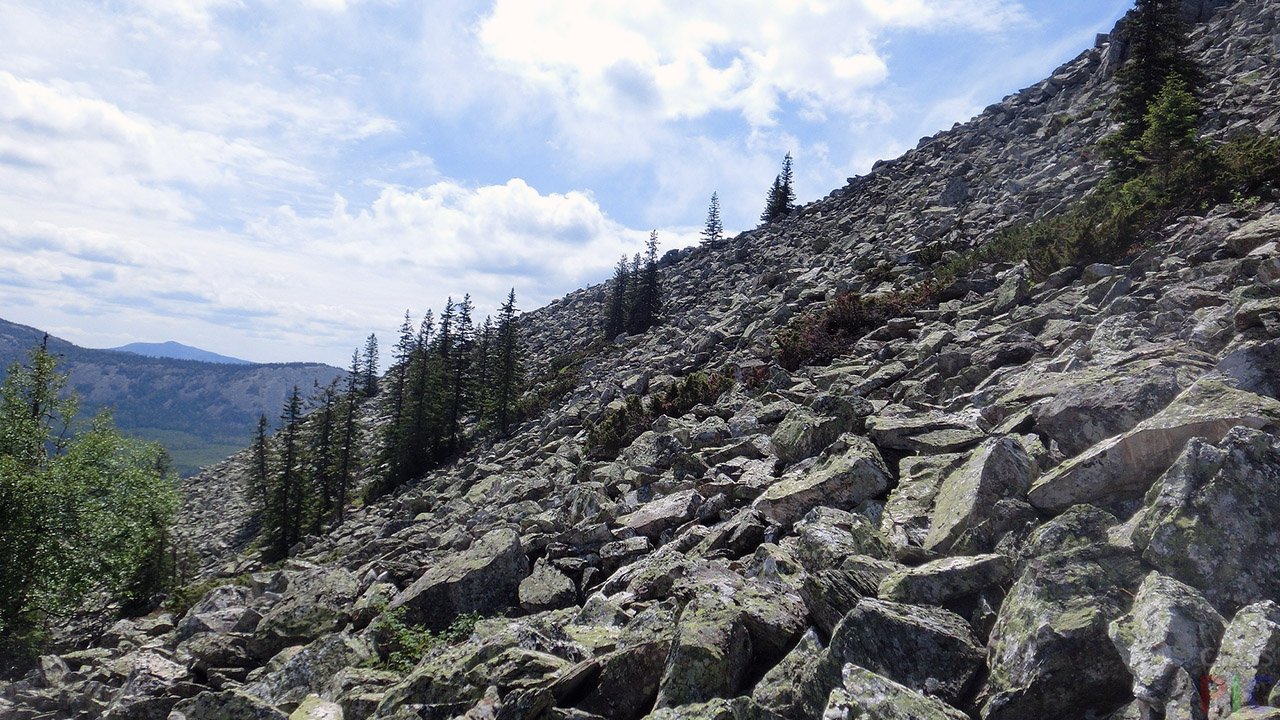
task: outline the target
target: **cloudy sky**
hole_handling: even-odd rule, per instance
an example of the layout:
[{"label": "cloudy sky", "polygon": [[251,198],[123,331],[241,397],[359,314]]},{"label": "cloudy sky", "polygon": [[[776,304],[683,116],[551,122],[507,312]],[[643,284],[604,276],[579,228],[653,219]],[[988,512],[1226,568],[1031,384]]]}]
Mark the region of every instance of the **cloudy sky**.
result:
[{"label": "cloudy sky", "polygon": [[799,201],[817,199],[855,175],[1038,79],[1088,46],[1132,4],[1128,0],[182,0],[0,0],[0,318],[36,326],[84,346],[107,347],[134,341],[173,340],[256,361],[318,360],[342,365],[370,331],[389,345],[406,308],[416,315],[470,291],[483,314],[514,286],[524,310],[606,277],[619,254],[635,252],[655,227],[664,250],[695,242],[713,190],[721,197],[727,231],[753,227],[784,153],[794,153]]}]

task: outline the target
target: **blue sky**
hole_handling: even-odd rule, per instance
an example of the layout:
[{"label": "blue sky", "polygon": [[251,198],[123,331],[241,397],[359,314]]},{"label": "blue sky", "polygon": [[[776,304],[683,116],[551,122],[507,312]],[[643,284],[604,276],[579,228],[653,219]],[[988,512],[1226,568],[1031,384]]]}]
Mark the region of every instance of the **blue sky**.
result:
[{"label": "blue sky", "polygon": [[525,310],[606,276],[619,254],[635,252],[656,227],[663,250],[696,242],[710,195],[718,190],[727,231],[755,226],[767,189],[786,151],[794,154],[799,201],[812,201],[860,173],[1045,75],[1087,47],[1132,4],[1127,0],[615,0],[109,0],[0,0],[0,317],[39,327],[85,346],[104,347],[135,341],[173,340],[256,361],[318,360],[342,365],[370,331],[390,345],[405,308],[416,315],[470,291],[484,315],[514,286]]}]

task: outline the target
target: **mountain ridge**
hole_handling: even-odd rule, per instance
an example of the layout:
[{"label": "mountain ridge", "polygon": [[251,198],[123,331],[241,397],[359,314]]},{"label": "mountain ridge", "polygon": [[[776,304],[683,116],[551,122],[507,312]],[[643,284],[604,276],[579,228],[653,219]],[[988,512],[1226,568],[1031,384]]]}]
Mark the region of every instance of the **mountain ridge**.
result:
[{"label": "mountain ridge", "polygon": [[219,354],[196,347],[172,341],[162,342],[136,342],[117,347],[104,348],[111,351],[130,353],[150,357],[191,360],[214,363],[244,365],[260,364],[251,361]]}]

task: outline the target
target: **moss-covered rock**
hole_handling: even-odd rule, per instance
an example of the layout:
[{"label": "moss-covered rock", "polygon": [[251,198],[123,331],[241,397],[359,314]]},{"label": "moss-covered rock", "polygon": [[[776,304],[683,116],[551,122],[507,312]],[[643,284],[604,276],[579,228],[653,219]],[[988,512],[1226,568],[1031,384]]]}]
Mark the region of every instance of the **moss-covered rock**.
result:
[{"label": "moss-covered rock", "polygon": [[947,704],[853,664],[846,664],[842,670],[842,684],[831,691],[821,717],[825,720],[857,720],[863,718],[879,720],[965,720],[968,716]]},{"label": "moss-covered rock", "polygon": [[236,689],[229,689],[219,692],[207,691],[177,703],[169,717],[173,720],[288,720],[288,716],[260,699]]},{"label": "moss-covered rock", "polygon": [[391,602],[389,609],[393,611],[403,608],[406,622],[442,630],[459,614],[471,612],[490,614],[518,604],[518,586],[528,572],[528,562],[517,534],[511,529],[496,529],[485,534],[464,552],[438,555],[436,563]]},{"label": "moss-covered rock", "polygon": [[790,525],[818,505],[848,510],[886,490],[890,481],[890,474],[877,448],[864,437],[847,434],[840,437],[832,452],[814,467],[800,473],[784,477],[769,487],[752,505],[771,522],[781,525]]},{"label": "moss-covered rock", "polygon": [[358,584],[354,575],[346,569],[316,569],[298,573],[292,577],[283,598],[264,615],[253,632],[253,645],[260,657],[271,657],[285,647],[305,644],[327,633],[335,632],[348,624],[358,592]]},{"label": "moss-covered rock", "polygon": [[948,475],[937,495],[930,518],[930,529],[924,544],[926,549],[944,553],[954,549],[970,552],[982,552],[992,549],[997,538],[996,505],[1000,499],[1020,497],[1035,479],[1036,465],[1020,442],[1013,437],[992,438],[982,444],[961,467]]},{"label": "moss-covered rock", "polygon": [[1219,444],[1200,439],[1191,441],[1173,466],[1152,489],[1147,498],[1147,511],[1134,532],[1134,543],[1142,552],[1143,558],[1164,573],[1198,589],[1221,612],[1229,614],[1258,600],[1280,598],[1280,511],[1280,495],[1269,490],[1280,486],[1280,436],[1241,427],[1231,430]]},{"label": "moss-covered rock", "polygon": [[989,554],[985,555],[944,558],[913,568],[899,570],[886,577],[878,587],[878,596],[882,599],[911,604],[943,605],[949,602],[978,592],[989,587],[1003,583],[1007,580],[1012,569],[1012,562],[1004,555]]},{"label": "moss-covered rock", "polygon": [[1268,695],[1280,680],[1280,606],[1273,601],[1267,600],[1243,608],[1233,617],[1224,631],[1217,656],[1208,675],[1210,708],[1209,719],[1216,720],[1227,717],[1233,709],[1251,705],[1268,704]]}]

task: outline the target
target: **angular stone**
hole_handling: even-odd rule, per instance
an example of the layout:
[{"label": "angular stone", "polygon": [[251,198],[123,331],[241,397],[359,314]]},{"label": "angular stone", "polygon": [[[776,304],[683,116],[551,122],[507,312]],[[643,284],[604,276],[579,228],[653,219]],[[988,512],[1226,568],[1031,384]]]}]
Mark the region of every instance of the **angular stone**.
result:
[{"label": "angular stone", "polygon": [[544,559],[539,559],[530,575],[520,582],[518,593],[520,605],[524,610],[531,613],[568,607],[576,603],[577,592],[572,580]]},{"label": "angular stone", "polygon": [[1141,367],[1128,367],[1098,375],[1082,373],[1078,382],[1064,389],[1051,401],[1036,407],[1034,414],[1037,430],[1056,443],[1067,457],[1072,457],[1106,439],[1129,430],[1143,420],[1151,417],[1169,404],[1189,383],[1185,372],[1174,366],[1152,362]]},{"label": "angular stone", "polygon": [[823,507],[812,509],[793,529],[796,535],[795,557],[807,571],[812,572],[838,567],[850,556],[867,556],[884,559],[887,555],[887,545],[875,528],[871,520],[861,514]]},{"label": "angular stone", "polygon": [[988,644],[989,686],[991,696],[982,711],[983,720],[1024,720],[1031,717],[1046,720],[1076,720],[1088,712],[1107,713],[1129,700],[1131,681],[1125,666],[1107,634],[1108,624],[1126,611],[1143,572],[1134,553],[1102,544],[1052,553],[1030,561],[1001,606]]},{"label": "angular stone", "polygon": [[947,414],[935,413],[907,413],[897,414],[881,414],[867,418],[866,427],[869,436],[877,446],[923,454],[953,452],[971,447],[985,438],[986,434],[980,426],[976,413]]},{"label": "angular stone", "polygon": [[1240,425],[1256,428],[1280,425],[1280,401],[1236,389],[1217,379],[1205,378],[1196,382],[1161,412],[1125,433],[1098,444],[1041,477],[1028,492],[1029,501],[1039,509],[1058,513],[1076,503],[1109,504],[1142,496],[1160,474],[1171,465],[1191,438],[1198,437],[1217,443],[1232,427]]},{"label": "angular stone", "polygon": [[326,633],[333,632],[346,625],[358,593],[358,584],[353,574],[344,569],[329,570],[317,569],[301,573],[293,578],[284,596],[258,623],[253,636],[253,644],[260,657],[269,657],[287,646],[304,644]]},{"label": "angular stone", "polygon": [[108,707],[104,716],[113,720],[158,720],[166,717],[178,698],[166,695],[174,686],[187,679],[189,674],[186,668],[150,650],[144,650],[131,655],[127,660],[130,666],[127,679]]},{"label": "angular stone", "polygon": [[218,692],[207,691],[177,703],[168,720],[288,720],[288,716],[284,713],[261,700],[239,690],[231,689]]},{"label": "angular stone", "polygon": [[1218,720],[1228,717],[1234,709],[1246,706],[1267,704],[1269,695],[1280,680],[1280,606],[1273,601],[1267,600],[1242,608],[1232,619],[1223,632],[1219,650],[1208,676],[1210,720]]},{"label": "angular stone", "polygon": [[401,592],[387,608],[392,611],[404,608],[405,622],[442,630],[459,614],[473,612],[490,614],[518,604],[518,588],[528,571],[528,562],[516,533],[508,529],[498,529],[488,532],[461,554],[440,557],[437,565],[431,567],[408,588]]},{"label": "angular stone", "polygon": [[832,634],[843,618],[865,597],[875,597],[879,585],[886,576],[902,568],[897,564],[864,556],[847,557],[840,566],[808,573],[803,578],[801,592],[814,624],[828,636]]},{"label": "angular stone", "polygon": [[750,637],[738,607],[718,594],[707,593],[699,595],[689,602],[681,613],[671,650],[667,658],[655,705],[657,709],[734,696],[740,688],[748,670],[751,653]]},{"label": "angular stone", "polygon": [[1131,612],[1109,624],[1109,635],[1133,678],[1133,694],[1139,700],[1153,707],[1164,707],[1174,698],[1179,669],[1192,678],[1204,677],[1223,632],[1224,620],[1198,592],[1182,583],[1156,572],[1150,572],[1139,587]]},{"label": "angular stone", "polygon": [[899,482],[888,498],[881,517],[881,532],[890,543],[901,551],[911,548],[922,548],[929,531],[929,522],[936,496],[946,477],[968,459],[968,454],[953,453],[947,454],[908,457],[899,462]]},{"label": "angular stone", "polygon": [[1003,583],[1010,575],[1012,564],[1006,556],[995,554],[977,556],[944,558],[913,568],[899,570],[888,576],[879,584],[878,595],[881,599],[910,604],[942,605],[956,599],[971,595],[989,587]]},{"label": "angular stone", "polygon": [[785,463],[794,463],[817,454],[829,445],[848,429],[849,421],[838,417],[816,416],[805,408],[796,408],[789,412],[772,434],[771,439],[775,454]]},{"label": "angular stone", "polygon": [[298,703],[308,695],[323,691],[333,677],[344,668],[359,665],[373,657],[373,649],[367,640],[349,635],[344,632],[325,635],[292,654],[277,665],[273,663],[267,666],[270,670],[260,679],[246,686],[248,692],[277,706]]},{"label": "angular stone", "polygon": [[1011,437],[991,438],[975,451],[967,462],[947,477],[937,495],[930,521],[930,530],[925,542],[925,549],[942,552],[954,549],[980,550],[993,548],[992,510],[999,499],[1019,496],[1027,490],[1035,476],[1036,466],[1020,442]]},{"label": "angular stone", "polygon": [[637,510],[616,520],[621,527],[627,528],[640,535],[656,538],[664,531],[681,525],[693,518],[704,499],[696,490],[689,489],[661,497],[645,504]]},{"label": "angular stone", "polygon": [[1184,453],[1148,494],[1146,511],[1132,536],[1144,559],[1164,573],[1202,591],[1207,599],[1221,612],[1229,614],[1260,599],[1280,598],[1280,511],[1280,495],[1267,489],[1280,487],[1280,436],[1241,427],[1233,429],[1219,443],[1198,439],[1188,442]]},{"label": "angular stone", "polygon": [[842,670],[842,683],[830,693],[826,706],[821,716],[825,720],[854,720],[861,718],[880,720],[967,720],[968,716],[943,702],[853,664],[846,664]]},{"label": "angular stone", "polygon": [[843,435],[838,442],[845,448],[831,455],[818,465],[802,474],[784,477],[772,485],[754,501],[753,507],[769,520],[780,525],[789,525],[800,519],[812,508],[819,505],[846,510],[884,491],[890,482],[890,474],[878,450],[867,439],[853,435]]},{"label": "angular stone", "polygon": [[918,692],[927,693],[950,703],[958,702],[966,693],[983,664],[984,654],[969,625],[954,613],[937,608],[904,605],[865,597],[840,623],[835,630],[819,671],[819,683],[824,678],[839,678],[845,664],[852,663],[902,684]]}]

